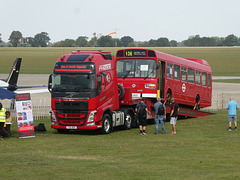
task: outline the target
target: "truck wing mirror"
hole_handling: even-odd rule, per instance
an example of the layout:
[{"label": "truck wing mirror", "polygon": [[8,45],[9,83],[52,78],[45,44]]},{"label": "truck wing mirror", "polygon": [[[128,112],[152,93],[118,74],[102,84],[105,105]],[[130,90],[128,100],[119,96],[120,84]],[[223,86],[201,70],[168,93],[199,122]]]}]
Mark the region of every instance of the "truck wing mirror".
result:
[{"label": "truck wing mirror", "polygon": [[52,90],[52,75],[53,74],[49,75],[48,85],[48,89],[51,94]]}]

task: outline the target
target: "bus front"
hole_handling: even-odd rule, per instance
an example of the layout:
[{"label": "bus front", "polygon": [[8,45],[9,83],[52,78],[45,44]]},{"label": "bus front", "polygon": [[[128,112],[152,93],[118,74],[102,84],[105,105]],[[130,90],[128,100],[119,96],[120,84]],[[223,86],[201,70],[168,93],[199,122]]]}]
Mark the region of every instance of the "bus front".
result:
[{"label": "bus front", "polygon": [[[130,95],[132,99],[139,99],[143,97],[152,99],[157,97],[158,91],[158,76],[157,71],[158,65],[156,56],[155,51],[147,49],[122,49],[118,51],[116,56],[118,84],[124,88],[126,93],[126,89],[131,89],[131,95]],[[121,101],[122,104],[125,104],[128,99],[124,98]]]}]

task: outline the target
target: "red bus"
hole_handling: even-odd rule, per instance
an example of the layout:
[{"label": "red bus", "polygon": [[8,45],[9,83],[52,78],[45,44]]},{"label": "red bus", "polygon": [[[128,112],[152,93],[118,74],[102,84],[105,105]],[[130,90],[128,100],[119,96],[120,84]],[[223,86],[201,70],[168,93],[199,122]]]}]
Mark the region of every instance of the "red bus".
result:
[{"label": "red bus", "polygon": [[[207,61],[200,59],[186,58],[182,58],[149,49],[132,48],[130,49],[122,49],[117,51],[116,58],[117,70],[118,84],[123,86],[123,88],[131,88],[133,98],[139,99],[141,96],[151,100],[152,104],[156,98],[159,97],[164,101],[170,99],[170,97],[174,97],[176,102],[183,106],[185,106],[193,108],[197,102],[201,108],[202,108],[211,106],[212,90],[212,71]],[[124,98],[119,102],[126,105]]]}]

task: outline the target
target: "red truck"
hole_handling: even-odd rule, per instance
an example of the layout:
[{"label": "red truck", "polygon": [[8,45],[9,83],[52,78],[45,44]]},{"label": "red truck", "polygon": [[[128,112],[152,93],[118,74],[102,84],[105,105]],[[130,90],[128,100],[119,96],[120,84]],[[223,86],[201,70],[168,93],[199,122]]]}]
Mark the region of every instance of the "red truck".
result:
[{"label": "red truck", "polygon": [[118,84],[116,70],[116,62],[114,58],[109,52],[80,50],[61,56],[56,63],[53,72],[49,77],[48,89],[51,93],[51,127],[55,129],[61,134],[73,129],[100,129],[102,133],[107,134],[116,126],[122,126],[126,129],[130,129],[134,121],[134,110],[135,104],[120,107],[119,102]]}]

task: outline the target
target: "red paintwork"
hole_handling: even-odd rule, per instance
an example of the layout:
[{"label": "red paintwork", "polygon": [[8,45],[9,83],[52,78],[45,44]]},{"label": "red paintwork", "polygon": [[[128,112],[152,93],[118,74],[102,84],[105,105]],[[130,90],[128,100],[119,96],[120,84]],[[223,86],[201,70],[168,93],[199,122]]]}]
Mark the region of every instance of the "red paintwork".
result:
[{"label": "red paintwork", "polygon": [[[112,111],[119,109],[119,102],[117,82],[116,69],[116,64],[115,60],[112,55],[112,60],[106,60],[100,53],[111,53],[109,52],[73,52],[72,54],[89,54],[89,57],[84,61],[80,61],[78,62],[74,61],[75,64],[78,63],[80,67],[82,63],[90,62],[95,64],[96,72],[96,80],[97,78],[97,74],[100,74],[102,72],[106,73],[111,79],[104,84],[106,84],[105,88],[98,96],[91,99],[58,99],[52,98],[51,103],[52,111],[57,119],[55,104],[56,101],[65,102],[88,102],[88,112],[78,114],[66,113],[58,113],[59,118],[56,122],[52,120],[51,128],[62,129],[66,129],[67,125],[77,126],[77,128],[78,129],[98,129],[102,127],[102,117],[105,110],[109,109]],[[94,117],[94,121],[90,122],[97,124],[94,126],[87,126],[87,122],[90,112],[96,110],[98,110]],[[59,58],[57,62],[67,62],[67,61],[71,54],[68,54]],[[104,69],[99,66],[105,65],[111,64],[111,68]],[[84,69],[72,70],[80,72],[84,71],[88,71],[88,69],[84,70]],[[78,120],[81,118],[86,118],[86,123],[84,126],[83,123],[85,122],[82,120]],[[61,126],[58,121],[63,124],[66,124],[66,126]],[[70,118],[70,120],[64,120],[64,118]],[[83,125],[82,127],[77,125]],[[97,82],[96,85],[97,88]],[[79,119],[77,120],[75,118]]]},{"label": "red paintwork", "polygon": [[[116,62],[120,59],[154,59],[156,62],[161,61],[165,62],[165,76],[164,83],[165,87],[164,92],[164,99],[166,98],[167,90],[171,89],[172,93],[172,97],[174,97],[177,103],[185,105],[194,106],[196,97],[198,94],[200,97],[200,108],[211,106],[212,90],[212,82],[211,82],[211,87],[203,86],[182,81],[173,79],[167,78],[167,63],[169,63],[189,68],[210,74],[212,78],[212,72],[210,67],[207,61],[200,59],[186,58],[182,58],[171,55],[153,50],[150,50],[155,52],[156,56],[157,57],[116,57]],[[148,78],[144,80],[144,78],[118,78],[118,83],[122,84],[124,88],[131,88],[133,93],[146,93],[157,94],[158,74],[155,78]],[[149,89],[145,88],[145,84],[155,84],[157,88],[153,89]],[[136,49],[135,47],[130,49],[121,49],[118,51],[124,51],[122,55],[125,55],[125,50],[132,50]],[[187,87],[185,92],[182,91],[183,83]],[[148,49],[137,48],[138,49],[145,50],[148,52]],[[134,83],[135,87],[132,87]],[[127,102],[127,100],[124,101]],[[208,77],[207,80],[208,82]]]}]

